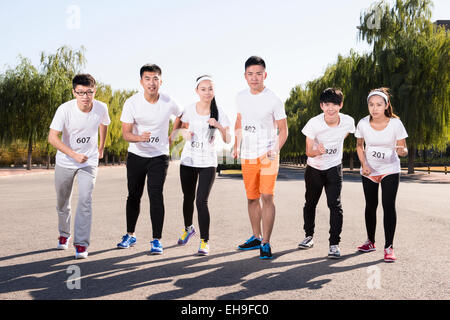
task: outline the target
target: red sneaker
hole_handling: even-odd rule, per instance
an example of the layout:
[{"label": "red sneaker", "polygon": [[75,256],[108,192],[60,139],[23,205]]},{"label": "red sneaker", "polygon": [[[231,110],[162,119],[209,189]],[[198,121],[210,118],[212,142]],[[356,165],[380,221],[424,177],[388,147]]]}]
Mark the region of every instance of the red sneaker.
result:
[{"label": "red sneaker", "polygon": [[84,259],[88,257],[88,253],[85,246],[77,245],[75,245],[76,250],[75,254],[75,258],[78,259]]},{"label": "red sneaker", "polygon": [[395,262],[396,258],[392,246],[388,247],[389,248],[384,249],[384,261],[387,262]]},{"label": "red sneaker", "polygon": [[375,244],[373,243],[369,240],[367,240],[363,245],[358,247],[358,251],[363,252],[368,252],[375,251],[376,249]]},{"label": "red sneaker", "polygon": [[67,237],[60,236],[58,239],[58,243],[57,248],[59,250],[67,250],[68,248],[68,244],[70,237],[67,238]]}]

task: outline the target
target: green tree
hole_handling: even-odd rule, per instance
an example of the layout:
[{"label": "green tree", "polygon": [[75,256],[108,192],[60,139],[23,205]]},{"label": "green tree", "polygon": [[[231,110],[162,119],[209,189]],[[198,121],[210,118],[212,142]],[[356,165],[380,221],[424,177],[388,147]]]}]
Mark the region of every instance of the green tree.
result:
[{"label": "green tree", "polygon": [[[401,118],[407,130],[409,136],[407,140],[409,150],[408,173],[413,173],[416,150],[431,147],[444,150],[448,142],[448,132],[450,85],[450,61],[449,57],[450,47],[449,38],[443,27],[438,29],[431,21],[431,12],[432,2],[428,0],[397,0],[392,8],[383,1],[379,1],[375,6],[361,15],[360,38],[373,45],[373,56],[379,69],[381,86],[389,87],[393,95],[392,102],[395,111]],[[379,28],[374,28],[369,22],[375,11],[379,14],[380,23]]]}]

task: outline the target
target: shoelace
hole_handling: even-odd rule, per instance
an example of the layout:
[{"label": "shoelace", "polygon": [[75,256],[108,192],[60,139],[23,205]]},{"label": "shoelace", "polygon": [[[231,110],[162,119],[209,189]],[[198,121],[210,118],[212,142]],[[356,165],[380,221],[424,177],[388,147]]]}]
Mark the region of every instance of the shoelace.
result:
[{"label": "shoelace", "polygon": [[67,243],[67,238],[66,237],[62,237],[62,236],[58,238],[60,244],[64,244],[63,245]]}]

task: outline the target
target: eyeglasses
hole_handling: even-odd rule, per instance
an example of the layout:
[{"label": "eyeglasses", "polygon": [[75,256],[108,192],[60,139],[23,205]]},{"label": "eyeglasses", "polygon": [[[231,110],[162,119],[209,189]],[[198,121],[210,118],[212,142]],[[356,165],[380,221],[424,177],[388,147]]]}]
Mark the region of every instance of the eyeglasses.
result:
[{"label": "eyeglasses", "polygon": [[85,91],[87,92],[74,91],[77,96],[82,97],[86,95],[89,96],[93,96],[94,92],[95,91]]}]

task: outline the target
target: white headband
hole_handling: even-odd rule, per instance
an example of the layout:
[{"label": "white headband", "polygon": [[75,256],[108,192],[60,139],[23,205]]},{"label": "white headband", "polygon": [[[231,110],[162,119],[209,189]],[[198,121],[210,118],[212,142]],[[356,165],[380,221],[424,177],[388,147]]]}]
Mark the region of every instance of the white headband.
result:
[{"label": "white headband", "polygon": [[388,96],[384,93],[380,91],[374,91],[370,93],[367,98],[367,101],[369,101],[370,97],[375,96],[373,95],[377,95],[383,97],[386,103],[387,104],[389,100]]},{"label": "white headband", "polygon": [[196,89],[200,83],[200,82],[208,80],[212,82],[213,82],[213,79],[211,77],[207,76],[202,76],[204,77],[199,78],[196,83]]}]

